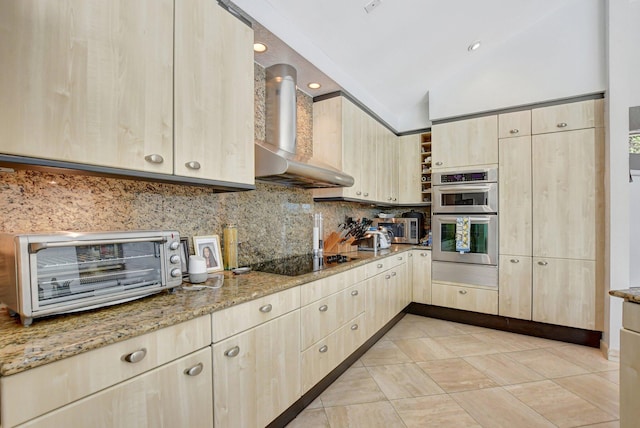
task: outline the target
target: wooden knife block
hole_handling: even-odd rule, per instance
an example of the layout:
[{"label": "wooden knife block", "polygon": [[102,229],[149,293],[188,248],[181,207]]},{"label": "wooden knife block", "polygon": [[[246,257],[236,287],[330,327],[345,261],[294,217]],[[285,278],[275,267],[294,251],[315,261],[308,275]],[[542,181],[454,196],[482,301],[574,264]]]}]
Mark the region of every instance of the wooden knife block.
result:
[{"label": "wooden knife block", "polygon": [[335,232],[330,233],[324,241],[324,253],[341,253],[357,251],[357,246],[352,244],[355,240],[352,236],[346,240],[341,242],[340,236]]}]

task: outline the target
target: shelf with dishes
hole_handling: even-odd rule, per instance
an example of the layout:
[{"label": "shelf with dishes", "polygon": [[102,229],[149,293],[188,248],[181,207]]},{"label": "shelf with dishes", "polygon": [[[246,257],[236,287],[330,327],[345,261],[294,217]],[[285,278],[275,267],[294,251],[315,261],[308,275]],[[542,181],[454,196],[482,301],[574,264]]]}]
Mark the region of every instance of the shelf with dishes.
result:
[{"label": "shelf with dishes", "polygon": [[431,202],[432,187],[431,178],[432,161],[431,138],[431,132],[421,134],[421,184],[422,202]]}]

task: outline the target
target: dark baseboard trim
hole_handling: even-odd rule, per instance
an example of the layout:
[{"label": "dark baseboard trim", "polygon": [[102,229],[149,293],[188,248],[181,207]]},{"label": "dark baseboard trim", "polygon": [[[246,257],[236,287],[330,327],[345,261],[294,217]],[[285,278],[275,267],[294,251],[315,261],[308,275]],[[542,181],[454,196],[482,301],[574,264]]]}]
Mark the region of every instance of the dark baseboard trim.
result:
[{"label": "dark baseboard trim", "polygon": [[417,315],[440,319],[478,326],[532,336],[599,348],[602,332],[548,324],[494,315],[485,314],[412,302],[405,310],[407,313]]},{"label": "dark baseboard trim", "polygon": [[267,428],[277,428],[284,427],[290,422],[312,402],[328,387],[367,351],[399,321],[405,316],[406,309],[397,315],[355,351],[333,370],[286,410],[269,424]]}]

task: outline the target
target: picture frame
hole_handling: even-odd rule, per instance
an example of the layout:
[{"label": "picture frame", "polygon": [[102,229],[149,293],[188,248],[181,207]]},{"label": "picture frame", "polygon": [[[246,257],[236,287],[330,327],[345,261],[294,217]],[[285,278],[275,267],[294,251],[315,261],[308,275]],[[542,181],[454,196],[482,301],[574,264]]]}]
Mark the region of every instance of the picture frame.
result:
[{"label": "picture frame", "polygon": [[210,235],[208,236],[194,236],[193,239],[195,254],[205,258],[207,265],[207,272],[214,272],[223,271],[224,267],[221,251],[220,240],[218,235]]},{"label": "picture frame", "polygon": [[189,257],[188,238],[186,237],[180,237],[180,246],[181,268],[182,276],[188,276]]}]

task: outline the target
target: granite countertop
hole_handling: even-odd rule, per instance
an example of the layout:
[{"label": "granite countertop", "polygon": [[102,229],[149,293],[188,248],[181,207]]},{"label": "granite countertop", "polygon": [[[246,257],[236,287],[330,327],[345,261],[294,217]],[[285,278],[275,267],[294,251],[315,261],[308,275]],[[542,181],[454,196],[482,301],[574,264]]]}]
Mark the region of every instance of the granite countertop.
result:
[{"label": "granite countertop", "polygon": [[224,284],[218,289],[207,288],[189,290],[186,283],[173,293],[163,292],[127,303],[71,314],[35,319],[31,326],[23,327],[16,318],[10,316],[6,307],[0,308],[0,376],[6,376],[160,329],[267,295],[342,272],[367,263],[373,259],[380,258],[422,247],[395,245],[389,250],[384,250],[376,255],[372,252],[357,252],[357,260],[320,271],[294,277],[258,272],[251,272],[240,275],[224,272]]},{"label": "granite countertop", "polygon": [[627,301],[635,303],[640,303],[640,287],[632,287],[632,288],[620,290],[612,290],[608,292],[612,296],[623,298]]}]

